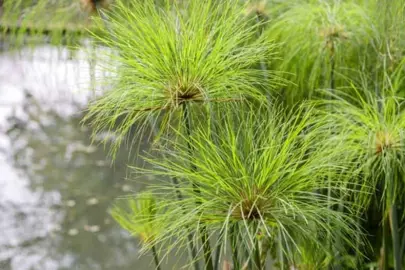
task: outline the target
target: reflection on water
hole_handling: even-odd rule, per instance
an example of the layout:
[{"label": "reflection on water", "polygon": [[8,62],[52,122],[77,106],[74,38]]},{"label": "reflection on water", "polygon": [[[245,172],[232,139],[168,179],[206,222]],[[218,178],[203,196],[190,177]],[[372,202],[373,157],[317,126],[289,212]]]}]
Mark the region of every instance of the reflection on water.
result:
[{"label": "reflection on water", "polygon": [[111,167],[111,160],[106,157],[106,149],[91,144],[89,136],[91,131],[80,124],[81,112],[89,96],[89,91],[78,89],[89,89],[89,66],[86,61],[69,58],[69,52],[48,47],[43,47],[29,52],[8,53],[0,55],[0,261],[0,270],[51,269],[92,269],[124,270],[129,269],[153,269],[150,256],[139,257],[137,253],[138,244],[109,217],[108,210],[115,198],[142,189],[142,185],[125,179],[127,174],[128,154],[124,151],[118,154],[115,164]]}]

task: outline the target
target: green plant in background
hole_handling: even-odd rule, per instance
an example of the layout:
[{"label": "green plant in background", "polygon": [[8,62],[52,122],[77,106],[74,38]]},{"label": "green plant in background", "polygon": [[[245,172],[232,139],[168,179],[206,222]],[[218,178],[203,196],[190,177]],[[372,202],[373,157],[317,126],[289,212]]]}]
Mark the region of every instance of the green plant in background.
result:
[{"label": "green plant in background", "polygon": [[[126,207],[118,204],[112,209],[112,215],[120,225],[134,236],[139,237],[141,241],[145,246],[149,243],[153,243],[162,231],[163,227],[155,220],[158,220],[159,210],[157,204],[159,202],[151,192],[143,192],[136,195],[137,197],[126,200]],[[154,259],[156,265],[156,269],[160,269],[160,262],[156,248],[153,244],[151,249]]]},{"label": "green plant in background", "polygon": [[365,184],[373,189],[358,198],[365,207],[379,208],[381,212],[382,236],[381,263],[385,264],[384,269],[388,269],[389,244],[391,242],[395,269],[401,269],[402,262],[401,239],[400,233],[402,228],[398,227],[403,217],[397,214],[399,210],[403,211],[403,200],[404,184],[403,179],[405,170],[403,166],[405,155],[404,149],[405,113],[403,109],[403,100],[395,95],[392,88],[383,90],[379,99],[373,91],[366,89],[362,91],[355,88],[351,90],[354,95],[335,94],[333,101],[322,102],[328,104],[326,112],[331,119],[331,124],[338,134],[335,139],[340,142],[344,141],[347,155],[356,161],[361,177],[357,178],[361,185]]},{"label": "green plant in background", "polygon": [[15,1],[11,0],[5,0],[2,5],[0,15],[0,36],[15,49],[28,44],[41,44],[46,39],[52,44],[56,45],[63,44],[72,46],[77,44],[84,35],[86,30],[85,27],[89,25],[90,19],[88,11],[89,5],[86,1],[59,1],[41,0],[37,1],[19,0]]},{"label": "green plant in background", "polygon": [[[284,4],[279,4],[275,11],[271,13],[266,34],[271,38],[281,43],[281,58],[274,66],[274,68],[285,72],[287,78],[295,83],[291,87],[283,89],[280,94],[286,99],[287,103],[296,102],[304,98],[311,97],[313,90],[320,88],[328,88],[332,89],[343,84],[342,77],[349,76],[356,70],[361,69],[364,64],[368,64],[369,58],[373,58],[372,52],[374,45],[374,40],[378,38],[368,5],[362,5],[355,1],[288,1]],[[276,13],[279,9],[285,9],[281,12]]]}]

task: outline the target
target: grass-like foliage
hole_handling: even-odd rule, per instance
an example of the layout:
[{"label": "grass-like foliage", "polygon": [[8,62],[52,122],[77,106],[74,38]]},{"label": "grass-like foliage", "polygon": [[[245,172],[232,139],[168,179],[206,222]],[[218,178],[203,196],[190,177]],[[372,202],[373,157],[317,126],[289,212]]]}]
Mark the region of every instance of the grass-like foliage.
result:
[{"label": "grass-like foliage", "polygon": [[[367,89],[363,91],[356,88],[352,87],[350,91],[351,95],[339,91],[331,95],[334,99],[321,102],[325,106],[322,111],[329,116],[332,127],[336,131],[340,133],[336,139],[344,141],[343,145],[347,148],[346,152],[348,156],[357,160],[358,166],[365,175],[360,181],[372,181],[369,186],[376,188],[382,177],[387,174],[398,173],[404,174],[404,168],[403,166],[405,149],[403,143],[405,139],[404,135],[405,123],[404,101],[389,90],[385,90],[379,98],[374,92]],[[384,196],[388,201],[392,202],[398,199],[402,200],[403,184],[391,181],[383,181],[382,190]],[[403,179],[398,179],[401,183]]]},{"label": "grass-like foliage", "polygon": [[[270,15],[272,20],[268,24],[267,35],[281,43],[281,60],[277,62],[274,68],[285,72],[287,78],[293,81],[295,85],[288,88],[288,93],[283,93],[288,101],[293,102],[312,95],[314,90],[321,88],[334,88],[342,84],[342,77],[353,75],[353,70],[359,70],[370,63],[374,64],[375,54],[364,53],[368,51],[375,52],[377,47],[375,43],[379,36],[374,22],[372,4],[363,5],[357,1],[287,1],[286,3],[282,3]],[[283,10],[277,14],[277,10]]]},{"label": "grass-like foliage", "polygon": [[[95,6],[92,0],[60,0],[56,1],[50,0],[40,0],[36,1],[24,0],[6,0],[0,2],[0,38],[4,38],[9,46],[13,48],[18,48],[29,45],[39,45],[48,42],[54,45],[59,45],[78,46],[83,38],[86,34],[86,27],[91,27],[91,16],[96,14]],[[100,8],[106,7],[107,0],[100,1]]]},{"label": "grass-like foliage", "polygon": [[156,268],[159,270],[161,261],[159,259],[157,250],[155,246],[149,244],[153,243],[164,228],[157,220],[159,215],[161,215],[163,210],[159,206],[159,201],[152,192],[145,191],[138,194],[136,196],[125,201],[125,205],[120,204],[116,204],[111,211],[112,216],[121,226],[123,228],[130,232],[134,236],[139,237],[143,246],[152,251]]},{"label": "grass-like foliage", "polygon": [[161,7],[155,6],[152,0],[141,1],[134,1],[127,5],[118,0],[112,12],[104,14],[109,22],[103,34],[93,37],[102,45],[111,49],[111,53],[102,64],[113,73],[109,81],[111,89],[91,105],[87,119],[91,120],[95,132],[106,129],[114,129],[118,137],[117,145],[122,141],[134,124],[141,126],[149,120],[156,121],[157,116],[164,116],[161,122],[162,129],[176,117],[180,105],[190,102],[200,103],[237,101],[246,98],[261,100],[266,96],[257,87],[272,88],[271,79],[263,81],[263,76],[270,72],[255,68],[260,61],[270,61],[273,56],[273,43],[264,37],[256,39],[258,25],[247,19],[236,1],[228,0],[218,2],[213,0],[191,1],[180,7],[170,5]]},{"label": "grass-like foliage", "polygon": [[148,243],[153,241],[162,229],[155,221],[159,213],[157,205],[158,200],[155,197],[152,192],[144,192],[138,194],[133,198],[125,200],[125,205],[120,204],[116,204],[112,211],[112,215],[117,221],[121,226],[130,232],[135,236],[139,236],[142,243]]},{"label": "grass-like foliage", "polygon": [[[403,221],[403,216],[398,216],[397,211],[404,211],[403,202],[404,204],[403,194],[405,190],[404,176],[405,172],[404,162],[405,152],[404,142],[405,138],[405,123],[404,100],[395,95],[393,84],[389,84],[390,88],[384,88],[380,96],[368,89],[361,91],[353,87],[350,95],[337,92],[331,101],[322,102],[328,108],[324,111],[330,118],[332,127],[340,135],[335,138],[342,142],[348,157],[355,161],[361,177],[352,177],[358,181],[360,186],[372,187],[371,192],[363,193],[356,199],[368,209],[380,213],[380,225],[382,229],[382,249],[380,263],[388,265],[389,244],[392,244],[392,251],[396,270],[401,268],[405,237],[400,245],[400,232],[402,228],[397,226]],[[380,235],[379,231],[371,232]],[[376,214],[369,215],[370,218]]]},{"label": "grass-like foliage", "polygon": [[[181,186],[171,187],[185,195],[185,199],[174,204],[170,199],[167,215],[171,217],[176,216],[176,221],[169,225],[162,235],[163,239],[174,237],[180,242],[186,242],[186,233],[182,228],[197,228],[203,223],[212,234],[219,235],[215,242],[226,250],[226,242],[231,239],[237,239],[237,245],[246,247],[248,255],[242,255],[235,246],[231,253],[234,257],[234,265],[241,265],[247,261],[262,269],[267,254],[266,249],[274,249],[276,243],[281,246],[282,256],[290,265],[294,265],[294,254],[300,254],[300,244],[311,242],[316,253],[329,253],[328,248],[323,247],[325,238],[329,235],[332,242],[339,237],[347,240],[347,236],[356,234],[350,214],[332,210],[340,203],[338,199],[328,198],[317,191],[328,189],[325,178],[342,179],[343,164],[339,164],[341,152],[338,148],[331,148],[318,141],[317,132],[312,130],[313,124],[311,110],[299,108],[296,114],[285,114],[281,108],[269,108],[264,106],[257,110],[244,106],[240,113],[228,113],[214,124],[216,132],[206,128],[199,128],[189,137],[183,137],[184,142],[173,145],[164,152],[165,159],[146,159],[155,167],[144,172],[160,177],[169,177],[181,179]],[[350,192],[337,183],[333,189],[342,193]],[[171,188],[165,185],[152,188],[166,190]],[[188,145],[192,145],[194,151],[190,153]],[[196,185],[199,189],[198,193],[193,189]],[[254,260],[257,252],[259,259]]]}]

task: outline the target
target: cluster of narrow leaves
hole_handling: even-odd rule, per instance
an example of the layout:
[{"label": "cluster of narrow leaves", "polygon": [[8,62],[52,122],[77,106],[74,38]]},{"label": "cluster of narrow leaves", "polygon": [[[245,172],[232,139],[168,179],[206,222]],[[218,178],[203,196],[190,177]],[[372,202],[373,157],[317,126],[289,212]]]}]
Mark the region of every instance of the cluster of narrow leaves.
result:
[{"label": "cluster of narrow leaves", "polygon": [[312,95],[314,90],[320,88],[334,88],[342,84],[342,77],[348,77],[370,61],[373,55],[366,52],[377,46],[378,33],[372,17],[372,13],[368,5],[362,5],[356,1],[298,1],[289,5],[287,10],[279,14],[273,14],[266,32],[270,39],[274,39],[282,43],[280,61],[273,67],[285,72],[287,77],[295,82],[295,87],[285,89],[291,91],[286,98],[293,102]]},{"label": "cluster of narrow leaves", "polygon": [[330,110],[321,109],[321,115],[327,114],[331,125],[339,132],[339,136],[335,136],[335,140],[344,141],[346,155],[355,162],[357,168],[353,171],[353,175],[359,174],[359,177],[353,177],[353,181],[357,182],[361,190],[367,190],[354,199],[371,212],[366,215],[365,227],[372,228],[367,232],[374,237],[378,236],[380,232],[375,230],[374,225],[366,219],[373,220],[376,211],[381,212],[379,218],[384,235],[390,230],[390,234],[381,236],[382,248],[382,254],[371,250],[374,256],[380,255],[380,269],[389,269],[389,250],[388,245],[392,245],[392,251],[395,269],[401,269],[404,250],[404,239],[399,233],[404,230],[400,227],[403,217],[404,205],[403,195],[405,186],[404,178],[405,172],[404,164],[405,150],[404,146],[405,118],[404,103],[403,99],[395,95],[394,88],[383,89],[378,97],[374,91],[360,91],[352,86],[353,95],[349,96],[340,91],[334,95],[332,100],[320,101],[321,107],[326,105]]},{"label": "cluster of narrow leaves", "polygon": [[[258,110],[241,105],[241,114],[232,114],[230,110],[224,118],[218,114],[212,128],[216,131],[202,127],[195,129],[191,136],[186,137],[178,133],[183,140],[168,149],[163,150],[166,159],[147,158],[147,162],[154,165],[154,169],[142,171],[156,176],[180,179],[180,185],[160,185],[150,187],[156,192],[175,194],[180,191],[185,197],[179,202],[172,202],[173,198],[168,199],[166,213],[159,218],[165,219],[176,216],[175,222],[168,224],[161,236],[165,238],[174,236],[180,242],[185,242],[186,229],[205,225],[215,240],[214,246],[224,253],[220,256],[234,256],[234,265],[240,265],[255,258],[254,252],[259,252],[255,245],[259,242],[268,246],[260,249],[260,260],[265,259],[267,251],[274,247],[274,243],[278,243],[282,256],[288,264],[294,265],[301,250],[301,245],[311,243],[313,253],[324,254],[329,251],[323,248],[323,240],[329,237],[330,244],[339,239],[350,245],[348,236],[355,233],[355,225],[350,215],[350,207],[346,205],[345,213],[333,210],[340,204],[339,199],[327,197],[322,191],[329,189],[334,192],[343,194],[350,191],[345,187],[345,179],[343,163],[339,162],[343,153],[337,148],[328,147],[326,143],[319,144],[318,133],[311,130],[313,123],[311,110],[297,109],[294,115],[283,115],[281,109],[264,106]],[[237,246],[227,251],[226,242],[237,240]],[[334,187],[328,187],[327,177],[334,179]],[[242,255],[241,249],[246,249],[248,254]],[[259,263],[258,268],[264,267]],[[189,149],[191,144],[193,151]]]},{"label": "cluster of narrow leaves", "polygon": [[179,108],[186,103],[222,103],[239,101],[245,98],[260,100],[265,99],[265,95],[259,88],[273,88],[278,82],[276,77],[263,81],[263,77],[272,73],[255,68],[254,65],[260,61],[271,61],[274,46],[271,41],[263,37],[255,39],[258,26],[247,19],[241,8],[232,1],[202,0],[204,1],[191,1],[181,9],[176,5],[156,6],[153,1],[145,1],[141,4],[136,1],[128,4],[118,1],[113,11],[105,14],[108,24],[103,35],[95,35],[96,42],[113,50],[103,57],[107,60],[101,63],[113,74],[109,80],[112,88],[92,104],[87,118],[92,122],[96,132],[105,129],[113,129],[118,136],[117,145],[124,139],[134,124],[143,125],[159,119],[158,130],[163,130],[169,125],[173,125],[178,117]]}]

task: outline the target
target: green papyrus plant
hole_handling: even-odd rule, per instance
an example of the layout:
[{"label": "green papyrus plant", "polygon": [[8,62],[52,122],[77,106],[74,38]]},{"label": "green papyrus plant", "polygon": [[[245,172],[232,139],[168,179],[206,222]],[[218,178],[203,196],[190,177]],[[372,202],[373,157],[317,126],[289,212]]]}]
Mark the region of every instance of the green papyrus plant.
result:
[{"label": "green papyrus plant", "polygon": [[394,89],[390,83],[379,96],[368,89],[358,89],[353,86],[349,91],[353,94],[351,95],[339,91],[334,95],[332,100],[319,102],[327,107],[322,111],[330,117],[330,124],[336,131],[334,141],[343,142],[348,157],[356,162],[353,171],[357,171],[358,177],[353,177],[353,181],[358,181],[359,186],[366,185],[366,189],[372,188],[355,199],[367,209],[379,209],[381,215],[380,219],[382,230],[381,242],[382,241],[380,264],[382,269],[389,269],[390,262],[389,256],[391,250],[393,255],[392,265],[397,269],[402,269],[402,259],[404,251],[401,242],[403,238],[400,234],[402,229],[400,225],[404,215],[398,215],[398,211],[403,211],[403,194],[405,186],[403,178],[405,174],[404,166],[405,156],[405,149],[403,144],[405,139],[405,115],[403,99],[395,95]]},{"label": "green papyrus plant", "polygon": [[[153,243],[158,236],[165,228],[159,223],[155,221],[158,220],[158,215],[162,215],[162,210],[158,205],[159,201],[153,193],[149,192],[143,192],[138,194],[134,197],[125,201],[125,206],[118,204],[115,205],[111,213],[114,218],[120,225],[134,236],[139,237],[143,245],[147,245],[149,243]],[[155,246],[151,244],[150,249],[152,252],[155,264],[157,270],[160,270],[160,262],[157,250]]]},{"label": "green papyrus plant", "polygon": [[135,1],[128,6],[117,0],[114,12],[104,14],[108,21],[108,27],[103,27],[105,34],[93,36],[98,43],[113,50],[102,64],[113,73],[108,82],[112,88],[91,105],[88,116],[96,132],[105,129],[113,129],[118,136],[117,145],[121,142],[134,124],[142,126],[150,120],[156,122],[159,118],[158,130],[162,131],[169,125],[177,122],[183,105],[193,103],[218,103],[239,101],[246,98],[261,100],[266,96],[257,87],[266,88],[276,87],[278,80],[275,76],[265,84],[262,80],[265,72],[267,76],[272,73],[255,68],[255,64],[264,61],[268,62],[274,57],[273,42],[263,37],[256,39],[258,25],[247,20],[241,8],[232,1],[223,1],[205,0],[203,1],[190,1],[184,9],[174,6],[157,6],[151,1],[145,1],[141,4]]},{"label": "green papyrus plant", "polygon": [[[280,252],[277,260],[282,270],[295,265],[299,260],[302,247],[309,242],[313,245],[313,252],[326,254],[331,251],[323,246],[323,240],[328,234],[332,235],[332,242],[339,238],[350,245],[350,236],[356,234],[355,225],[351,216],[350,204],[346,204],[346,212],[336,211],[333,207],[340,203],[338,198],[330,199],[316,191],[328,188],[325,178],[335,179],[334,192],[351,193],[340,181],[344,167],[340,162],[342,153],[339,148],[332,148],[327,145],[327,141],[320,142],[312,128],[316,127],[311,118],[311,109],[298,108],[295,115],[283,112],[280,107],[271,108],[264,106],[254,110],[250,105],[241,106],[241,111],[235,112],[229,111],[225,116],[217,115],[214,129],[203,127],[197,128],[191,136],[181,136],[183,140],[165,149],[161,149],[166,159],[145,158],[154,167],[149,170],[137,168],[145,173],[160,177],[173,177],[181,179],[180,186],[160,185],[153,185],[151,189],[164,191],[180,189],[186,198],[174,204],[171,198],[161,204],[166,204],[168,209],[165,214],[169,218],[177,217],[168,226],[157,242],[173,239],[178,243],[186,243],[184,228],[193,228],[196,232],[203,223],[211,233],[216,246],[220,246],[221,255],[215,258],[220,260],[228,256],[232,257],[234,269],[239,269],[246,265],[248,269],[264,269],[268,258],[268,252],[276,250]],[[198,184],[199,192],[195,194],[193,184]],[[193,152],[189,152],[189,145],[193,145]],[[195,200],[200,202],[196,208]]]}]

